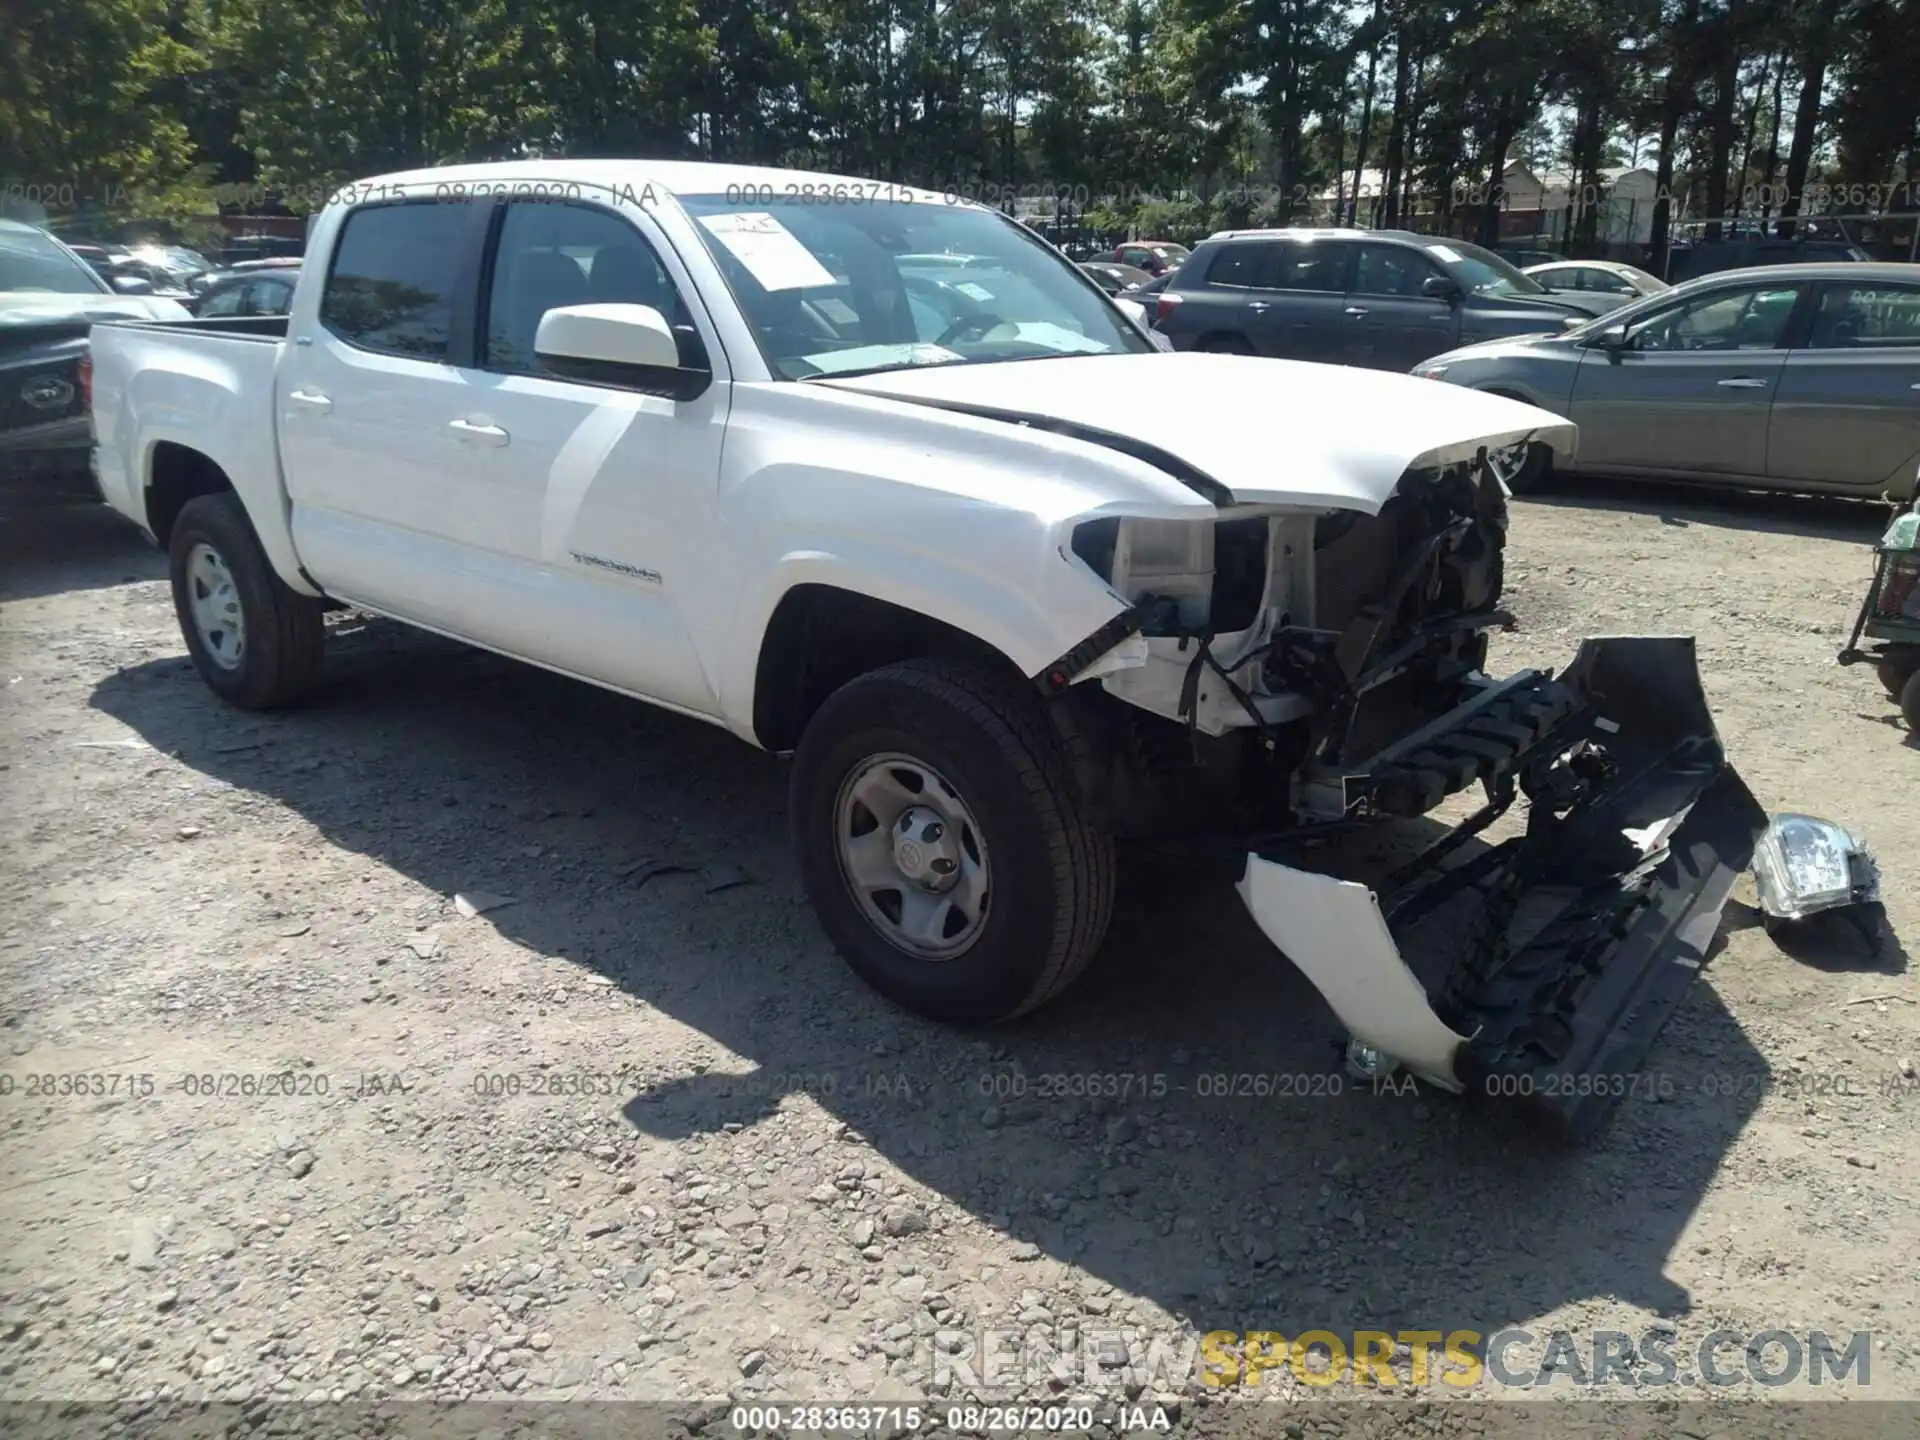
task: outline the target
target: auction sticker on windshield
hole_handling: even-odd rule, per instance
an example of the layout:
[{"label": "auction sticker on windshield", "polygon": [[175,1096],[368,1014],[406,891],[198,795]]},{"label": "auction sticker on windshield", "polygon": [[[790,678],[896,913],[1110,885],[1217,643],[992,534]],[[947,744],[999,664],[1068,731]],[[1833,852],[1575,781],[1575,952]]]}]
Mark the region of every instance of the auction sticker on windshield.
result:
[{"label": "auction sticker on windshield", "polygon": [[707,228],[768,292],[834,286],[835,278],[775,216],[764,211],[699,216],[700,223]]}]

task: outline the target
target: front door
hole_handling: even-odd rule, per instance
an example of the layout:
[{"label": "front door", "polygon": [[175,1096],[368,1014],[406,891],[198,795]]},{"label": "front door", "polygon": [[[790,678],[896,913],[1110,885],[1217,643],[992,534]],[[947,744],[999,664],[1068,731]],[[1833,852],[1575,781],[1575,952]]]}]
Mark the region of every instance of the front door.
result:
[{"label": "front door", "polygon": [[1697,474],[1765,477],[1768,420],[1787,352],[1788,334],[1803,286],[1759,282],[1723,287],[1677,302],[1634,323],[1624,349],[1589,348],[1581,359],[1569,415],[1579,428],[1580,468],[1680,475]]},{"label": "front door", "polygon": [[1374,368],[1403,372],[1454,347],[1459,333],[1459,311],[1446,299],[1426,296],[1421,289],[1428,277],[1446,278],[1438,266],[1410,246],[1362,243],[1345,314],[1356,323],[1360,338],[1352,363]]},{"label": "front door", "polygon": [[[720,347],[699,329],[670,267],[671,253],[643,211],[580,202],[521,201],[504,205],[481,305],[474,366],[465,371],[464,461],[476,493],[489,497],[464,534],[476,585],[499,598],[487,605],[488,643],[704,716],[720,710],[714,687],[694,648],[687,610],[695,579],[717,564],[715,507],[729,386],[710,360]],[[639,303],[656,309],[675,327],[683,367],[708,372],[712,380],[695,399],[681,400],[551,376],[533,354],[539,319],[557,305]]]}]

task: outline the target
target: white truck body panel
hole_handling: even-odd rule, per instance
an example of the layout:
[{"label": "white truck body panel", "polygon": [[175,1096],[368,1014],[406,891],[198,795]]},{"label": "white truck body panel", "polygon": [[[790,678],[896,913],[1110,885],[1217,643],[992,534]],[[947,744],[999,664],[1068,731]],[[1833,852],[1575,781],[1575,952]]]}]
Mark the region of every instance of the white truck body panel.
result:
[{"label": "white truck body panel", "polygon": [[[1210,519],[1217,508],[1172,472],[1102,441],[1142,442],[1219,481],[1239,503],[1296,510],[1377,512],[1405,470],[1522,436],[1568,445],[1572,427],[1544,411],[1411,378],[1243,357],[1156,353],[949,366],[804,383],[774,379],[716,263],[672,194],[795,181],[791,172],[633,162],[519,162],[384,176],[361,187],[372,197],[565,181],[626,218],[655,248],[687,303],[714,370],[711,387],[688,402],[542,376],[500,374],[356,348],[319,322],[328,258],[352,205],[334,204],[317,220],[283,343],[177,330],[96,330],[95,381],[104,490],[113,505],[143,524],[154,446],[169,440],[206,454],[231,478],[284,581],[706,718],[754,741],[753,688],[766,623],[794,585],[828,584],[900,605],[979,637],[1033,676],[1126,608],[1126,601],[1069,550],[1073,528],[1090,518]],[[948,205],[946,197],[886,187],[893,203]],[[1051,433],[1019,422],[1022,416],[1062,420],[1085,433]],[[1106,660],[1106,671],[1145,662],[1136,643]],[[1236,719],[1216,703],[1203,722],[1214,733]]]}]

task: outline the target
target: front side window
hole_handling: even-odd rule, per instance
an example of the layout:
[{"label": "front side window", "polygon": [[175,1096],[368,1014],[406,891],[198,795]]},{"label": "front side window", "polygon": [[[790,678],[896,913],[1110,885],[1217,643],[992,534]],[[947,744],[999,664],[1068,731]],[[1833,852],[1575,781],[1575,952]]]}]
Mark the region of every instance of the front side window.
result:
[{"label": "front side window", "polygon": [[1780,349],[1799,294],[1796,287],[1746,287],[1704,295],[1653,316],[1633,332],[1631,348],[1642,351],[1723,351]]},{"label": "front side window", "polygon": [[1920,289],[1880,284],[1829,285],[1823,289],[1813,323],[1809,346],[1820,349],[1863,349],[1920,348]]},{"label": "front side window", "polygon": [[1388,245],[1362,245],[1354,288],[1357,293],[1392,297],[1423,298],[1422,285],[1427,278],[1441,273],[1430,261],[1410,248]]},{"label": "front side window", "polygon": [[679,198],[729,285],[774,377],[791,380],[935,365],[1154,351],[1154,347],[1072,262],[996,211],[903,198],[837,205],[740,189],[735,195],[687,195]]},{"label": "front side window", "polygon": [[1500,256],[1479,246],[1464,242],[1449,240],[1425,246],[1428,255],[1446,267],[1451,277],[1469,293],[1499,297],[1515,295],[1536,295],[1545,293],[1545,287]]},{"label": "front side window", "polygon": [[646,305],[658,310],[674,330],[683,369],[710,369],[706,353],[684,302],[653,247],[629,222],[613,212],[582,204],[520,201],[509,205],[499,233],[485,309],[483,367],[520,374],[547,374],[537,360],[534,347],[540,320],[549,309],[576,305],[620,303]]},{"label": "front side window", "polygon": [[354,211],[344,222],[321,304],[320,317],[326,328],[357,347],[424,359],[445,360],[450,347],[454,274],[472,207],[466,202],[378,204]]}]

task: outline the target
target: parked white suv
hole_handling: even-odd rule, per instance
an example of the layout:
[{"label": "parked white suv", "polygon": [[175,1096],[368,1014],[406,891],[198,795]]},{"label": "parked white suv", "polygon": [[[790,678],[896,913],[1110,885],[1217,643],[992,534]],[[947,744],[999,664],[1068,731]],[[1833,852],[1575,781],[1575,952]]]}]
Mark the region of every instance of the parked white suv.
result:
[{"label": "parked white suv", "polygon": [[[1509,1080],[1637,1065],[1746,852],[1750,801],[1720,754],[1686,640],[1593,641],[1565,674],[1485,675],[1487,630],[1497,627],[1507,507],[1499,466],[1531,444],[1570,450],[1573,428],[1537,408],[1411,378],[1230,355],[1163,354],[1068,260],[996,211],[890,185],[770,170],[643,162],[530,162],[394,174],[351,187],[319,216],[288,318],[95,329],[94,413],[105,494],[168,549],[185,642],[206,682],[234,704],[269,707],[309,694],[320,678],[327,602],[379,612],[725,726],[749,743],[792,756],[791,829],[820,922],[860,974],[893,999],[950,1021],[995,1021],[1033,1008],[1067,985],[1099,947],[1113,902],[1116,840],[1180,834],[1239,844],[1247,858],[1242,891],[1262,927],[1330,999],[1364,1068],[1406,1066],[1437,1084],[1536,1095],[1583,1129],[1612,1102]],[[1471,785],[1485,786],[1491,815],[1530,795],[1530,841],[1465,874],[1436,860],[1391,895],[1297,867],[1290,842],[1376,819],[1419,815]],[[1412,978],[1381,915],[1473,884],[1503,907],[1520,888],[1553,889],[1566,916],[1543,940],[1495,926],[1469,962],[1427,986]]]}]

